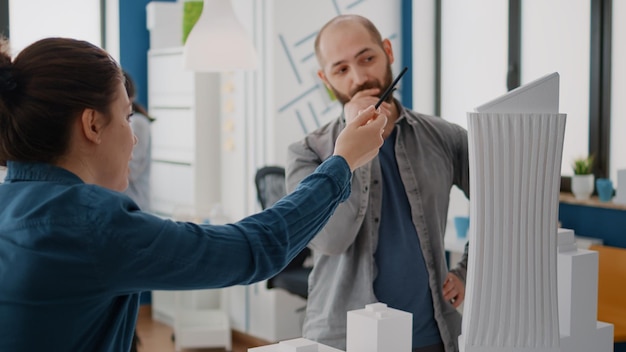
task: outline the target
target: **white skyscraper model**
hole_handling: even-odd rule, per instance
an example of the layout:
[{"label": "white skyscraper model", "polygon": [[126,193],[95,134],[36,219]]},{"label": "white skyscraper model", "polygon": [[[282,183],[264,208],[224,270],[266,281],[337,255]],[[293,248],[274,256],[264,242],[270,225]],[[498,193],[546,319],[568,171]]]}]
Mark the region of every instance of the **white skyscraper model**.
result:
[{"label": "white skyscraper model", "polygon": [[470,227],[468,271],[462,329],[459,343],[461,352],[560,351],[560,343],[557,286],[557,245],[558,205],[562,150],[566,118],[565,114],[545,113],[468,113],[470,167],[470,213],[472,218]]},{"label": "white skyscraper model", "polygon": [[459,344],[460,352],[506,352],[521,351],[606,352],[612,350],[612,325],[596,321],[597,309],[598,257],[596,252],[578,250],[575,244],[573,232],[564,230],[557,233],[561,162],[566,116],[558,113],[559,91],[559,74],[552,73],[508,93],[476,109],[477,113],[468,113],[468,126],[470,165],[470,211],[472,218],[470,225],[468,271],[462,328]]}]

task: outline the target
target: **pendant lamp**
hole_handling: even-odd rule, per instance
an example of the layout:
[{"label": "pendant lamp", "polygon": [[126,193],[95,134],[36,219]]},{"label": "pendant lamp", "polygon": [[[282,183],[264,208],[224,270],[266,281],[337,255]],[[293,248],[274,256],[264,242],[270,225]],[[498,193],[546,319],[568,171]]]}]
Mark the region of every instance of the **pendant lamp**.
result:
[{"label": "pendant lamp", "polygon": [[196,71],[207,72],[227,71],[241,69],[255,69],[257,65],[257,54],[245,29],[237,19],[232,6],[231,0],[204,0],[203,10],[198,20],[187,37],[183,51],[184,64],[185,68]]}]

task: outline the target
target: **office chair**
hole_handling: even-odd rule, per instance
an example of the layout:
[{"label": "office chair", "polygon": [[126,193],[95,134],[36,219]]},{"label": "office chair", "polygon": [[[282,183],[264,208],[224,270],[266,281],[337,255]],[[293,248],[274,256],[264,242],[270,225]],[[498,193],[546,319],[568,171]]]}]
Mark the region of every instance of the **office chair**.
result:
[{"label": "office chair", "polygon": [[[279,273],[273,277],[267,280],[267,288],[270,289],[275,287],[282,288],[291,293],[306,299],[308,295],[308,277],[312,269],[303,266],[305,260],[311,254],[310,249],[305,248]],[[268,208],[281,198],[286,195],[285,176],[285,168],[277,166],[266,166],[257,170],[255,177],[255,183],[257,191],[257,197],[262,209]]]}]

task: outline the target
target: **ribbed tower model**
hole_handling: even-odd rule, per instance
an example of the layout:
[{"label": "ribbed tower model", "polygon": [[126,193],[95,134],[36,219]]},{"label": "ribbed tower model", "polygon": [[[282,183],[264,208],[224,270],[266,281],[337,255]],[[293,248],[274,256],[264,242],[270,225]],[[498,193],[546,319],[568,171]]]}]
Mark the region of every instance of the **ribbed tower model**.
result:
[{"label": "ribbed tower model", "polygon": [[566,119],[566,114],[522,114],[468,113],[470,172],[470,238],[468,272],[462,330],[459,342],[461,352],[560,351],[559,320],[557,290],[557,251],[558,201],[560,184],[562,151]]}]

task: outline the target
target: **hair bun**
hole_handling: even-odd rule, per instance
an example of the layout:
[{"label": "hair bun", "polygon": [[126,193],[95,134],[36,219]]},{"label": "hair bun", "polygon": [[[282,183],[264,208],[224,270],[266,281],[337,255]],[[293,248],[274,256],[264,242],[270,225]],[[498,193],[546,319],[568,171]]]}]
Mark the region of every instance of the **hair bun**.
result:
[{"label": "hair bun", "polygon": [[0,67],[0,93],[11,91],[15,89],[17,85],[14,75],[13,68],[9,66],[10,67]]}]

